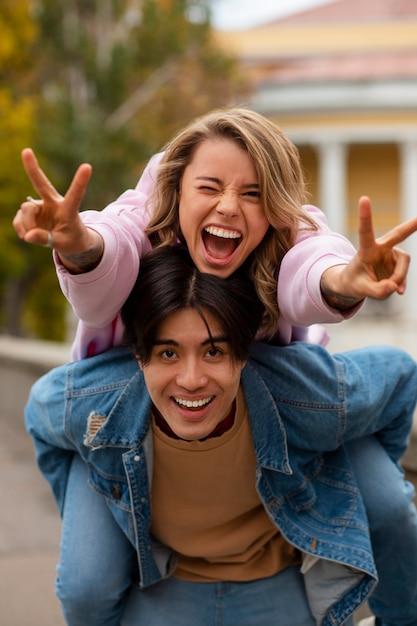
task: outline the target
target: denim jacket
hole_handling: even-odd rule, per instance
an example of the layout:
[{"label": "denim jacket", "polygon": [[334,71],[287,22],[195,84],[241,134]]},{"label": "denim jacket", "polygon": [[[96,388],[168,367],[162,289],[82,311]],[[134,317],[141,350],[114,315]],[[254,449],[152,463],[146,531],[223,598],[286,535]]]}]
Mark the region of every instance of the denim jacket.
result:
[{"label": "denim jacket", "polygon": [[[286,539],[300,550],[304,558],[302,568],[310,606],[317,623],[326,626],[342,624],[370,593],[377,579],[365,511],[343,443],[375,432],[394,461],[398,462],[407,446],[417,395],[417,365],[407,353],[391,347],[373,347],[332,355],[318,345],[295,343],[281,348],[257,343],[242,373],[241,381],[248,409],[257,461],[256,482],[258,493],[271,519]],[[39,467],[50,484],[61,512],[63,508],[68,471],[74,452],[78,452],[88,465],[90,486],[106,497],[113,515],[136,549],[142,586],[146,587],[171,574],[177,558],[168,547],[157,543],[150,534],[151,511],[150,500],[152,473],[152,437],[150,425],[151,402],[140,370],[129,349],[117,348],[97,356],[56,368],[34,383],[26,409],[26,427],[33,438]]]}]

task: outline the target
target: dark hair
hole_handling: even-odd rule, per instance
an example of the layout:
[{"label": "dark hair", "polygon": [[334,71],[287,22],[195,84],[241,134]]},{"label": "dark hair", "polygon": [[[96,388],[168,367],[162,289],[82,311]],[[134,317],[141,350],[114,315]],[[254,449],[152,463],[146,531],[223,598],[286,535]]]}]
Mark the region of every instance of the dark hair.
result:
[{"label": "dark hair", "polygon": [[175,245],[154,249],[141,260],[139,275],[130,295],[121,309],[121,315],[125,328],[124,340],[126,344],[133,348],[136,354],[145,365],[149,361],[159,326],[169,315],[184,309],[193,309],[197,311],[206,325],[210,336],[210,330],[204,315],[205,311],[210,312],[219,322],[228,338],[232,357],[240,362],[248,358],[251,345],[262,319],[264,308],[257,295],[252,282],[243,272],[238,272],[225,279],[210,274],[202,273],[196,268],[185,246]]}]

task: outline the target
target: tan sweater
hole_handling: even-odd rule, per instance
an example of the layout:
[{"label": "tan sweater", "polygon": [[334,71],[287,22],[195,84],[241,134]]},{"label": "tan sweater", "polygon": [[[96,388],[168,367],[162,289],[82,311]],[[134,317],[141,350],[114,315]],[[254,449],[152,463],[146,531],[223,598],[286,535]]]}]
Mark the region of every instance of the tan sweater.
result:
[{"label": "tan sweater", "polygon": [[237,400],[236,416],[233,427],[221,436],[203,441],[188,442],[171,438],[165,434],[153,423],[155,457],[151,499],[152,505],[152,535],[179,553],[179,564],[173,575],[184,580],[203,582],[222,581],[247,581],[270,576],[289,566],[300,562],[299,555],[295,548],[286,542],[269,518],[255,489],[255,452],[244,398],[240,390]]}]

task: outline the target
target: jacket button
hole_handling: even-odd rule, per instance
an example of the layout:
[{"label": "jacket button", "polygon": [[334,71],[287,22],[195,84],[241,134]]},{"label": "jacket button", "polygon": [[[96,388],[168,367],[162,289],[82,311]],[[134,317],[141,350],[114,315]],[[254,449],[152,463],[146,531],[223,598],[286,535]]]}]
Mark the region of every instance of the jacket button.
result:
[{"label": "jacket button", "polygon": [[120,489],[118,485],[113,485],[111,491],[112,497],[116,500],[120,500],[121,496],[121,494]]},{"label": "jacket button", "polygon": [[134,461],[138,462],[140,459],[140,455],[136,454],[134,457]]}]

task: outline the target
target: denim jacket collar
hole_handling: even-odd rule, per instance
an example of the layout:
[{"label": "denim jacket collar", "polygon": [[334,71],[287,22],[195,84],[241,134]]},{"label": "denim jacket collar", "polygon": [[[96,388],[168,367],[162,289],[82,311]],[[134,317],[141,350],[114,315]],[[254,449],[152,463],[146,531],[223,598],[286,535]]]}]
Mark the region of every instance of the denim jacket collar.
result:
[{"label": "denim jacket collar", "polygon": [[264,381],[252,365],[248,363],[243,370],[241,380],[247,405],[258,462],[262,467],[287,474],[292,474],[288,456],[288,450],[286,432],[277,405]]},{"label": "denim jacket collar", "polygon": [[[117,447],[136,448],[141,445],[149,428],[151,408],[152,404],[144,383],[142,372],[138,368],[126,383],[118,381],[123,390],[118,392],[118,397],[108,412],[93,412],[89,414],[87,434],[84,443],[94,449],[102,447]],[[248,409],[258,461],[261,467],[286,474],[293,474],[289,462],[286,432],[277,406],[265,382],[257,372],[248,362],[242,372],[242,384]],[[72,399],[89,394],[84,384],[82,388],[77,388],[77,383],[69,377],[66,395]],[[102,392],[106,391],[103,385]]]}]

